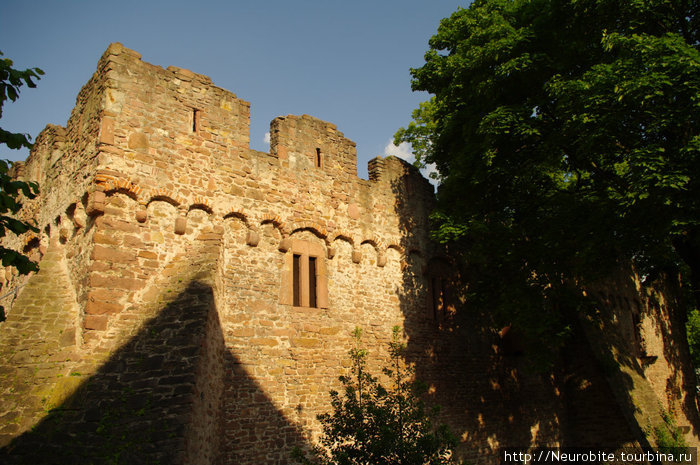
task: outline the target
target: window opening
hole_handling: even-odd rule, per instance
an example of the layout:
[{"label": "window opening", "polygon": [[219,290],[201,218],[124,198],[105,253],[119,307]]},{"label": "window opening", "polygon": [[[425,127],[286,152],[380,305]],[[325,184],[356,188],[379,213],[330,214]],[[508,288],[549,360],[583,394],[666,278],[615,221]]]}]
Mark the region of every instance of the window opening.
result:
[{"label": "window opening", "polygon": [[199,129],[200,110],[194,109],[193,108],[192,119],[192,132],[196,133]]},{"label": "window opening", "polygon": [[321,244],[313,243],[305,240],[293,239],[289,253],[284,257],[285,269],[281,282],[280,304],[303,308],[328,308],[328,280],[324,256],[325,251]]},{"label": "window opening", "polygon": [[443,310],[443,289],[441,279],[433,276],[432,281],[432,288],[433,310],[433,317],[436,321],[439,317],[439,313]]},{"label": "window opening", "polygon": [[320,148],[316,148],[316,166],[317,168],[321,168],[322,166],[322,161],[321,150]]},{"label": "window opening", "polygon": [[309,257],[308,261],[309,277],[309,307],[317,308],[317,300],[316,291],[317,287],[316,268],[316,257]]},{"label": "window opening", "polygon": [[301,281],[301,256],[294,253],[293,260],[293,306],[301,306]]}]

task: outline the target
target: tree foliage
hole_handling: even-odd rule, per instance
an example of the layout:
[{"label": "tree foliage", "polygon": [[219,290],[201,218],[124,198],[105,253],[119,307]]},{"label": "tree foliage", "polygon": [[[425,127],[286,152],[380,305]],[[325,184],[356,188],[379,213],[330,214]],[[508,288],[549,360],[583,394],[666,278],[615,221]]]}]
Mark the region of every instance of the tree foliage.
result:
[{"label": "tree foliage", "polygon": [[700,367],[700,312],[695,308],[688,316],[688,320],[686,324],[687,337],[692,363],[696,370]]},{"label": "tree foliage", "polygon": [[414,112],[412,122],[396,134],[396,142],[411,142],[421,163],[435,163],[441,179],[434,237],[463,252],[474,291],[507,320],[535,321],[542,335],[562,330],[557,302],[581,295],[579,286],[604,276],[622,263],[634,263],[644,275],[680,267],[698,299],[700,270],[700,188],[698,184],[700,140],[700,61],[697,0],[477,0],[467,9],[461,9],[442,21],[420,68],[412,69],[412,87],[434,95]]},{"label": "tree foliage", "polygon": [[[0,238],[4,237],[8,231],[15,234],[20,234],[30,231],[38,232],[35,226],[28,222],[17,219],[16,215],[22,207],[20,200],[21,196],[29,199],[34,198],[38,191],[38,187],[35,183],[20,181],[12,178],[9,174],[10,161],[0,159]],[[2,115],[2,108],[8,99],[13,102],[18,99],[21,87],[25,85],[31,88],[36,87],[34,80],[39,78],[44,72],[38,68],[32,68],[24,70],[17,70],[13,68],[13,63],[10,59],[2,58],[3,54],[0,51],[0,119]],[[37,265],[19,252],[0,246],[0,256],[3,266],[14,266],[22,275],[38,269]],[[31,148],[32,144],[27,134],[13,133],[0,128],[0,143],[11,149]],[[4,319],[3,307],[0,307],[0,320]]]},{"label": "tree foliage", "polygon": [[455,463],[451,458],[451,449],[455,442],[445,424],[434,428],[430,417],[438,412],[436,408],[428,412],[420,396],[426,390],[420,383],[411,379],[412,372],[402,365],[402,353],[405,347],[399,340],[399,327],[394,327],[393,340],[390,344],[391,366],[383,369],[384,374],[393,381],[393,388],[387,389],[366,370],[367,351],[361,347],[361,329],[355,329],[356,348],[351,349],[352,376],[340,376],[344,389],[343,395],[336,391],[330,391],[333,412],[318,416],[324,430],[320,446],[314,449],[315,461],[306,457],[299,449],[295,450],[294,455],[297,460],[306,465],[316,464],[331,465],[446,465]]}]

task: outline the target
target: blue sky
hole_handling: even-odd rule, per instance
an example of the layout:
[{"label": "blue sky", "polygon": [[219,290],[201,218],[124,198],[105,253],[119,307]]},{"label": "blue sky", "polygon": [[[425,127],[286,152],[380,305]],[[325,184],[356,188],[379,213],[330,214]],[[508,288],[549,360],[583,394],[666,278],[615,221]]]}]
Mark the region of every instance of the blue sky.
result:
[{"label": "blue sky", "polygon": [[[141,54],[144,61],[165,67],[173,65],[210,76],[214,83],[251,102],[251,148],[268,151],[265,135],[273,118],[280,115],[309,114],[335,124],[346,136],[357,143],[359,176],[367,178],[367,160],[377,155],[406,153],[387,146],[395,131],[409,122],[411,112],[428,94],[411,92],[409,68],[422,65],[429,38],[436,32],[440,20],[461,6],[467,8],[469,1],[446,0],[256,1],[156,1],[0,0],[0,50],[15,63],[16,68],[41,67],[46,73],[35,89],[23,88],[18,102],[5,104],[0,126],[7,130],[28,133],[34,138],[48,123],[65,125],[78,92],[95,70],[98,59],[111,42],[119,42]],[[3,148],[0,157],[15,160],[25,159],[27,153]]]}]

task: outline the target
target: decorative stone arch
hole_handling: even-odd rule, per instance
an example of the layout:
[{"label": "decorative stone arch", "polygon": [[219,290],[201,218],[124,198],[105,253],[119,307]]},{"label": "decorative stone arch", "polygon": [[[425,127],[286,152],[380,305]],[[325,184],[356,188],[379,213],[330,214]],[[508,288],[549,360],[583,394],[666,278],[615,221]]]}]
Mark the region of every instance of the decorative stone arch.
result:
[{"label": "decorative stone arch", "polygon": [[415,260],[418,261],[422,261],[424,258],[423,254],[421,250],[415,247],[407,247],[405,250],[404,256],[406,261],[411,261]]},{"label": "decorative stone arch", "polygon": [[[352,234],[346,231],[341,230],[336,232],[332,235],[327,238],[328,258],[331,259],[335,257],[337,251],[333,243],[339,240],[344,241],[350,244],[352,251],[353,260],[356,258],[355,253],[355,248],[356,242]],[[361,258],[361,254],[356,256]]]},{"label": "decorative stone arch", "polygon": [[134,196],[134,200],[138,201],[138,197],[140,194],[142,189],[137,185],[130,181],[120,176],[115,176],[115,175],[102,172],[95,175],[95,183],[98,189],[106,193],[116,191],[121,191],[130,195]]},{"label": "decorative stone arch", "polygon": [[180,199],[169,190],[160,188],[150,191],[148,199],[145,204],[147,207],[151,203],[155,201],[164,201],[168,203],[177,208],[179,208],[183,203],[181,199]]},{"label": "decorative stone arch", "polygon": [[266,214],[260,222],[260,226],[267,224],[272,224],[276,228],[277,228],[281,235],[283,240],[285,238],[290,234],[287,229],[286,226],[279,216],[271,214]]},{"label": "decorative stone arch", "polygon": [[223,216],[223,220],[234,218],[241,220],[243,222],[247,229],[251,229],[251,227],[252,227],[246,214],[238,210],[231,210]]},{"label": "decorative stone arch", "polygon": [[319,238],[325,241],[328,235],[327,230],[323,227],[316,223],[308,222],[302,222],[304,223],[295,224],[290,232],[290,236],[297,232],[306,230],[311,232]]},{"label": "decorative stone arch", "polygon": [[276,249],[280,250],[280,244],[285,238],[284,227],[268,219],[262,219],[259,223],[253,230],[259,234],[260,245],[261,245],[272,250]]},{"label": "decorative stone arch", "polygon": [[180,215],[176,221],[176,234],[184,234],[188,222],[192,227],[191,231],[200,233],[207,223],[209,228],[214,228],[214,214],[213,209],[206,198],[197,196],[193,199],[191,204],[185,209],[184,204],[180,208]]},{"label": "decorative stone arch", "polygon": [[[198,212],[203,212],[205,215],[205,217],[209,222],[212,227],[214,224],[212,216],[213,216],[213,212],[210,206],[204,203],[197,202],[192,204],[188,207],[186,212],[181,212],[182,214],[178,217],[177,221],[184,224],[180,228],[183,234],[188,220],[192,220],[196,222],[196,219],[189,218],[192,214]],[[176,226],[176,230],[178,229]]]},{"label": "decorative stone arch", "polygon": [[108,196],[110,196],[119,193],[127,196],[137,202],[139,202],[139,197],[138,192],[132,189],[125,187],[110,186],[110,188],[103,191]]},{"label": "decorative stone arch", "polygon": [[373,246],[377,252],[378,254],[382,246],[382,244],[381,240],[375,237],[370,238],[362,240],[360,244],[369,244]]},{"label": "decorative stone arch", "polygon": [[338,231],[331,236],[329,237],[329,241],[327,242],[331,243],[337,240],[344,240],[349,243],[354,247],[355,245],[355,241],[351,233],[344,231],[340,230],[342,231]]},{"label": "decorative stone arch", "polygon": [[138,202],[141,191],[140,187],[129,181],[121,178],[116,178],[106,182],[102,185],[103,191],[107,195],[117,193],[121,193],[126,195]]},{"label": "decorative stone arch", "polygon": [[[136,213],[136,218],[138,222],[143,223],[149,218],[149,208],[163,208],[155,205],[158,201],[173,207],[175,219],[174,232],[179,235],[185,234],[187,220],[183,213],[183,207],[182,202],[169,191],[164,189],[157,189],[149,192],[148,200],[140,204],[140,208]],[[161,226],[166,226],[162,222]]]},{"label": "decorative stone arch", "polygon": [[223,216],[224,224],[228,224],[228,220],[237,220],[244,224],[246,236],[245,241],[247,245],[254,247],[258,245],[259,241],[259,235],[258,233],[251,223],[251,221],[248,216],[244,213],[238,210],[232,210]]},{"label": "decorative stone arch", "polygon": [[381,252],[382,244],[378,238],[374,237],[367,239],[361,241],[360,246],[366,244],[371,245],[374,249],[377,257],[376,262],[377,266],[382,267],[386,265],[386,256]]},{"label": "decorative stone arch", "polygon": [[193,210],[201,210],[211,215],[213,214],[213,209],[210,204],[208,199],[203,197],[198,197],[193,198],[193,203],[189,206],[188,211],[189,212]]},{"label": "decorative stone arch", "polygon": [[421,250],[415,247],[407,246],[404,250],[403,258],[401,262],[401,269],[405,272],[409,271],[413,272],[417,276],[424,274],[425,270],[424,262],[424,258],[423,254]]},{"label": "decorative stone arch", "polygon": [[385,265],[390,262],[394,264],[398,267],[400,267],[404,259],[404,248],[396,242],[390,242],[384,250]]},{"label": "decorative stone arch", "polygon": [[403,255],[404,253],[404,248],[396,242],[392,242],[387,245],[387,250],[390,249],[396,250],[399,254]]}]

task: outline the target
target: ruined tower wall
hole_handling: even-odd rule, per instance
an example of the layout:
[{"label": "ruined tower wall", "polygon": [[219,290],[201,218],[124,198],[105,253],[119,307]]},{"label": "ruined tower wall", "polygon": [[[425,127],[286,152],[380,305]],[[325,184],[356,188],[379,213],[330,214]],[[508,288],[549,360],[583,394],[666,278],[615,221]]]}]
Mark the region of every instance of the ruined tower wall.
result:
[{"label": "ruined tower wall", "polygon": [[354,183],[357,177],[356,167],[357,163],[355,146],[353,142],[343,137],[334,124],[328,123],[306,115],[300,117],[291,115],[286,117],[278,117],[271,122],[270,141],[270,152],[279,158],[282,167],[300,172],[322,172],[342,183]]},{"label": "ruined tower wall", "polygon": [[[86,355],[80,372],[94,373],[151,322],[154,305],[170,301],[174,281],[198,279],[182,267],[195,245],[209,240],[220,251],[211,271],[216,275],[216,318],[204,328],[208,344],[203,346],[196,384],[190,385],[192,414],[185,440],[190,451],[222,442],[223,457],[250,462],[287,460],[290,449],[319,430],[315,416],[327,408],[326,392],[335,385],[351,344],[350,335],[355,326],[365,326],[365,343],[373,348],[375,368],[387,357],[386,346],[393,325],[424,320],[426,298],[417,277],[414,291],[402,292],[408,268],[418,277],[431,250],[426,229],[410,231],[402,216],[426,217],[432,201],[432,189],[416,170],[394,157],[379,162],[372,182],[357,178],[355,145],[331,124],[306,116],[278,117],[271,125],[273,151],[269,154],[248,149],[249,104],[213,85],[207,77],[172,67],[166,70],[143,62],[138,54],[114,43],[100,60],[96,74],[84,89],[66,131],[60,128],[45,132],[26,167],[42,166],[36,179],[47,196],[32,203],[45,236],[56,224],[56,211],[63,229],[59,242],[66,254],[66,263],[73,269],[79,315],[79,346]],[[310,284],[303,277],[302,302],[294,302],[293,255],[302,257],[304,274],[316,259],[315,303],[309,302]],[[85,140],[67,136],[58,146],[48,137],[52,132],[82,135]],[[84,221],[65,229],[76,210]],[[407,194],[411,203],[396,200]],[[211,417],[211,408],[222,413]]]},{"label": "ruined tower wall", "polygon": [[[49,125],[38,136],[31,152],[25,163],[18,163],[19,178],[36,183],[40,189],[36,199],[23,201],[25,205],[20,213],[22,218],[34,224],[40,229],[39,233],[31,233],[21,238],[7,238],[10,245],[24,252],[37,262],[46,251],[51,236],[65,244],[69,276],[74,292],[84,296],[87,290],[93,235],[92,223],[86,212],[90,193],[94,190],[94,178],[100,163],[99,138],[104,111],[107,63],[103,58],[98,63],[97,71],[83,87],[76,98],[76,104],[65,127]],[[5,289],[16,287],[25,282],[23,277],[5,283]]]},{"label": "ruined tower wall", "polygon": [[[270,223],[279,231],[280,239],[302,229],[311,229],[328,245],[339,237],[351,242],[353,252],[360,255],[363,241],[371,245],[375,256],[384,255],[387,246],[392,243],[398,249],[402,240],[397,214],[385,214],[395,207],[396,192],[390,183],[369,183],[356,178],[356,158],[354,144],[332,125],[307,116],[278,118],[272,123],[273,153],[267,154],[247,149],[249,105],[228,92],[213,86],[208,78],[172,66],[167,70],[142,62],[138,54],[113,44],[105,54],[106,72],[105,108],[99,137],[96,193],[89,201],[88,210],[96,215],[96,237],[89,277],[93,293],[85,297],[86,330],[104,330],[111,314],[117,313],[129,298],[129,291],[142,291],[149,276],[157,276],[184,243],[181,236],[194,234],[200,224],[221,225],[243,221],[251,241],[259,240],[262,223]],[[430,186],[422,179],[418,191],[423,190],[423,201],[429,198]],[[386,161],[387,166],[397,164],[402,175],[409,173],[400,160]],[[115,283],[127,292],[114,292]]]},{"label": "ruined tower wall", "polygon": [[208,77],[172,66],[166,70],[142,61],[139,54],[114,43],[108,49],[102,59],[108,63],[106,73],[105,110],[100,136],[100,168],[126,174],[144,190],[165,189],[175,196],[203,195],[208,192],[212,194],[217,190],[210,185],[211,175],[216,171],[234,170],[240,166],[243,152],[247,150],[249,137],[249,104],[229,92],[214,86]]},{"label": "ruined tower wall", "polygon": [[[416,170],[397,159],[385,160],[375,182],[357,179],[355,146],[332,125],[308,116],[279,118],[272,122],[273,150],[270,155],[247,149],[247,104],[192,73],[172,68],[165,70],[142,63],[132,52],[122,52],[130,67],[111,67],[110,79],[125,83],[110,91],[113,145],[101,146],[104,164],[98,168],[97,185],[104,195],[104,209],[95,220],[95,240],[89,292],[85,308],[85,341],[101,348],[117,339],[132,306],[161,296],[160,276],[177,273],[177,259],[198,239],[221,234],[221,250],[217,270],[220,299],[217,304],[226,353],[234,365],[224,370],[223,391],[216,409],[220,410],[225,424],[198,428],[197,439],[221,428],[224,461],[284,461],[292,447],[318,427],[315,416],[327,408],[326,392],[335,385],[351,344],[350,335],[355,326],[366,326],[367,345],[376,348],[376,365],[387,357],[385,346],[394,324],[402,325],[407,314],[426,315],[422,305],[399,297],[407,264],[402,256],[408,247],[430,253],[426,234],[409,234],[397,213],[425,217],[432,201],[432,189]],[[292,259],[295,253],[317,259],[319,299],[317,305],[295,304],[292,297]],[[414,192],[413,205],[398,205],[396,199],[409,188]],[[218,388],[200,386],[201,392],[216,393]],[[196,124],[186,118],[196,106]]]}]

